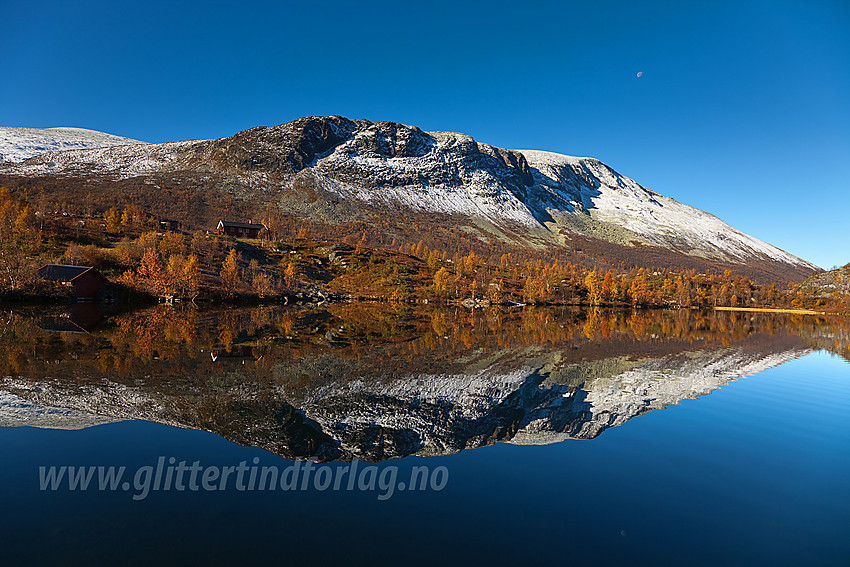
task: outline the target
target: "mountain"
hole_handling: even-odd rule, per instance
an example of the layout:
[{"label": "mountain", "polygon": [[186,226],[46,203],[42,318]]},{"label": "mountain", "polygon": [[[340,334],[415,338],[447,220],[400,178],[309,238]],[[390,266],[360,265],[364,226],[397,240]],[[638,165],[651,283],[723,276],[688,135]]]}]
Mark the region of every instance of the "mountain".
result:
[{"label": "mountain", "polygon": [[80,429],[113,422],[117,420],[84,412],[36,404],[7,392],[0,391],[0,427],[10,427],[25,426],[52,429]]},{"label": "mountain", "polygon": [[101,132],[79,128],[61,127],[43,129],[29,128],[0,127],[0,161],[19,162],[40,154],[65,150],[95,148],[144,143],[139,141]]},{"label": "mountain", "polygon": [[804,293],[811,296],[816,297],[828,298],[835,294],[846,296],[850,296],[850,263],[843,266],[816,274],[808,278],[800,284],[799,288]]},{"label": "mountain", "polygon": [[603,311],[597,315],[578,309],[544,309],[460,311],[448,308],[336,304],[314,309],[288,306],[234,307],[201,311],[162,305],[141,311],[116,314],[88,336],[43,330],[44,314],[11,312],[0,341],[0,392],[0,426],[33,424],[62,428],[64,423],[94,423],[94,415],[116,419],[141,419],[182,427],[212,431],[235,443],[257,446],[289,458],[378,460],[411,454],[440,455],[499,442],[542,444],[568,439],[592,439],[647,412],[711,393],[732,381],[821,349],[849,357],[850,329],[847,318],[681,310]]},{"label": "mountain", "polygon": [[[274,388],[251,367],[230,370],[228,377],[205,378],[191,388],[179,382],[167,385],[149,375],[128,386],[98,375],[96,379],[55,375],[36,381],[10,377],[0,379],[0,387],[15,393],[0,392],[0,418],[20,406],[30,406],[54,417],[49,426],[71,428],[114,420],[143,419],[175,426],[210,430],[234,442],[260,447],[290,459],[351,460],[377,461],[410,455],[437,456],[500,442],[543,445],[570,439],[590,439],[650,411],[709,394],[733,381],[779,365],[814,351],[799,338],[755,335],[730,345],[708,344],[696,349],[684,343],[669,354],[647,353],[638,357],[615,350],[603,359],[569,362],[560,348],[537,346],[476,353],[461,361],[432,365],[432,372],[409,371],[389,360],[381,372],[365,372],[356,362],[333,353],[278,362],[267,370]],[[45,426],[34,416],[17,416],[11,424]]]},{"label": "mountain", "polygon": [[706,270],[729,267],[767,281],[802,280],[820,268],[733,228],[714,216],[661,195],[620,174],[598,160],[531,150],[508,150],[480,143],[462,133],[426,132],[410,125],[333,117],[306,117],[280,126],[254,128],[223,139],[122,146],[50,153],[0,167],[0,184],[62,196],[77,191],[99,208],[134,201],[159,215],[177,219],[194,228],[208,228],[225,215],[270,218],[277,214],[288,224],[306,221],[328,227],[365,226],[398,240],[440,239],[453,242],[458,248],[496,242],[519,249],[569,251],[604,265],[636,265]]},{"label": "mountain", "polygon": [[[777,352],[736,345],[728,348],[712,348],[637,359],[624,356],[564,365],[556,352],[542,353],[537,349],[503,351],[488,366],[460,374],[403,375],[391,381],[381,377],[371,377],[312,390],[303,398],[292,396],[288,400],[331,437],[346,458],[374,459],[402,456],[412,451],[420,455],[439,455],[496,442],[520,444],[547,444],[570,439],[591,439],[644,413],[708,394],[737,379],[777,366],[812,351],[801,345]],[[385,442],[381,447],[374,443],[379,431]]]}]

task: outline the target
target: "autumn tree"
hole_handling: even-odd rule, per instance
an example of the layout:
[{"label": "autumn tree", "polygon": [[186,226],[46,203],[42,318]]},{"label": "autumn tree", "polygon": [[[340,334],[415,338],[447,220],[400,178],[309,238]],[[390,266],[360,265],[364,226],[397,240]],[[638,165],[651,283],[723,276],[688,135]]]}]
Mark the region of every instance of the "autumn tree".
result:
[{"label": "autumn tree", "polygon": [[158,250],[159,236],[154,232],[146,232],[141,234],[137,240],[137,242],[140,248],[146,251],[150,249]]},{"label": "autumn tree", "polygon": [[628,289],[628,294],[634,305],[646,305],[652,300],[652,294],[647,282],[646,276],[642,274],[638,274],[633,280]]},{"label": "autumn tree", "polygon": [[222,289],[226,295],[233,296],[237,289],[240,279],[240,273],[238,263],[238,256],[235,249],[231,249],[222,266],[221,275],[220,273]]},{"label": "autumn tree", "polygon": [[502,293],[504,282],[500,279],[498,283],[492,283],[489,285],[486,293],[486,297],[488,301],[493,304],[497,304],[503,302],[503,295]]},{"label": "autumn tree", "polygon": [[452,259],[452,263],[455,269],[455,273],[458,277],[462,277],[464,274],[464,266],[463,257],[459,253],[455,253]]},{"label": "autumn tree", "polygon": [[434,288],[437,293],[442,293],[446,292],[450,273],[445,267],[441,267],[435,274],[433,280]]},{"label": "autumn tree", "polygon": [[15,232],[24,235],[29,234],[34,230],[36,223],[35,214],[32,207],[26,199],[22,199],[18,202],[17,209],[17,213],[15,221]]},{"label": "autumn tree", "polygon": [[721,286],[717,295],[717,303],[722,306],[728,306],[730,302],[729,288],[724,282]]},{"label": "autumn tree", "polygon": [[106,222],[105,231],[111,234],[117,234],[122,231],[121,214],[116,208],[111,208],[103,215]]},{"label": "autumn tree", "polygon": [[213,258],[216,246],[212,239],[208,238],[202,231],[194,231],[190,244],[190,248],[193,254],[209,263]]},{"label": "autumn tree", "polygon": [[75,243],[70,243],[63,254],[64,262],[73,265],[77,265],[100,266],[102,261],[102,250],[93,244],[83,246]]},{"label": "autumn tree", "polygon": [[609,269],[604,276],[601,286],[601,296],[604,301],[613,302],[617,296],[617,283],[615,274],[613,269]]},{"label": "autumn tree", "polygon": [[154,295],[159,296],[166,295],[170,289],[168,275],[158,252],[154,249],[148,249],[144,254],[137,270],[137,280],[145,290]]},{"label": "autumn tree", "polygon": [[684,306],[689,307],[691,304],[689,284],[683,276],[679,276],[676,282],[675,296],[675,300],[679,306]]},{"label": "autumn tree", "polygon": [[[0,202],[0,212],[0,218],[9,215],[2,220],[4,225],[0,230],[0,291],[17,289],[27,287],[35,282],[35,268],[27,258],[20,246],[13,239],[9,238],[5,229],[9,222],[16,217],[14,213],[14,204],[10,207],[3,207],[2,202]],[[20,221],[20,212],[15,219]],[[0,196],[0,201],[4,198]]]},{"label": "autumn tree", "polygon": [[180,279],[181,292],[185,296],[193,296],[197,293],[200,286],[200,273],[199,260],[197,256],[193,254],[188,256],[183,264]]},{"label": "autumn tree", "polygon": [[185,239],[182,234],[174,232],[168,232],[163,235],[158,244],[158,248],[163,256],[182,255],[185,250]]},{"label": "autumn tree", "polygon": [[526,277],[523,292],[524,300],[529,303],[538,303],[543,299],[544,293],[544,289],[543,284],[539,278],[530,275]]},{"label": "autumn tree", "polygon": [[254,277],[261,272],[261,269],[259,263],[256,258],[252,258],[249,263],[247,273],[248,277],[253,281]]},{"label": "autumn tree", "polygon": [[588,301],[590,305],[595,307],[599,305],[601,294],[601,287],[600,282],[595,270],[593,270],[586,275],[585,279],[585,283],[588,293]]},{"label": "autumn tree", "polygon": [[296,265],[292,262],[290,262],[285,269],[283,275],[285,284],[288,288],[292,288],[295,284],[297,280],[298,274],[298,269]]},{"label": "autumn tree", "polygon": [[273,290],[273,283],[271,279],[260,266],[258,261],[255,259],[251,259],[249,263],[247,276],[250,278],[252,290],[258,297],[263,298],[271,294]]},{"label": "autumn tree", "polygon": [[252,283],[252,290],[259,298],[264,298],[271,294],[273,290],[272,281],[264,272],[260,271],[253,276]]},{"label": "autumn tree", "polygon": [[130,227],[133,223],[133,219],[131,210],[129,205],[124,207],[121,217],[121,222],[122,226],[126,227]]}]

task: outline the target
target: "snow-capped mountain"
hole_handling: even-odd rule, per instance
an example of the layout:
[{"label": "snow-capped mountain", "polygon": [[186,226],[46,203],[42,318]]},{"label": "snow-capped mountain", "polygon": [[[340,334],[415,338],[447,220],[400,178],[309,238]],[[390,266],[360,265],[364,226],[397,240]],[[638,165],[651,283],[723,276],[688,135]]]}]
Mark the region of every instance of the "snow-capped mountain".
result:
[{"label": "snow-capped mountain", "polygon": [[43,129],[31,128],[0,127],[0,161],[19,162],[40,154],[66,150],[106,147],[119,145],[140,144],[144,142],[87,129],[66,127],[60,127]]},{"label": "snow-capped mountain", "polygon": [[570,213],[574,217],[585,215],[598,223],[624,229],[638,236],[646,243],[678,249],[683,252],[731,262],[745,262],[755,256],[787,263],[817,268],[813,265],[784,251],[733,228],[715,216],[645,188],[630,178],[621,175],[600,161],[592,158],[579,158],[547,152],[525,150],[521,152],[534,172],[536,194],[561,197],[569,202],[566,210],[541,204],[552,215]]},{"label": "snow-capped mountain", "polygon": [[34,403],[4,391],[0,391],[0,427],[10,427],[25,426],[52,429],[80,429],[113,422],[115,419],[99,416],[94,414],[67,409],[46,406]]},{"label": "snow-capped mountain", "polygon": [[381,223],[386,234],[408,236],[411,220],[431,232],[453,225],[483,241],[493,238],[536,249],[549,246],[581,248],[592,256],[596,242],[604,242],[604,255],[621,259],[651,254],[656,265],[705,268],[719,264],[756,267],[771,277],[803,278],[820,268],[739,231],[714,216],[661,195],[620,174],[598,160],[530,150],[508,150],[486,145],[460,133],[430,132],[392,122],[372,122],[333,116],[302,118],[281,126],[252,128],[228,138],[67,151],[36,156],[22,163],[0,167],[0,179],[31,177],[61,180],[61,187],[68,188],[77,179],[95,199],[99,180],[111,200],[121,181],[136,198],[161,207],[161,197],[155,188],[191,181],[196,190],[219,197],[205,200],[205,209],[184,214],[186,223],[217,222],[214,201],[236,199],[255,212],[273,206],[292,216],[333,225],[350,221]]},{"label": "snow-capped mountain", "polygon": [[[766,342],[750,339],[726,347],[717,345],[660,356],[635,357],[612,354],[611,358],[567,364],[558,350],[544,351],[539,347],[503,350],[483,357],[488,363],[476,358],[457,371],[427,373],[405,372],[402,368],[390,379],[391,368],[379,374],[350,374],[329,381],[321,379],[352,365],[333,356],[283,361],[271,369],[272,383],[292,384],[283,378],[298,371],[300,384],[291,388],[282,386],[270,391],[254,391],[254,385],[266,383],[253,377],[241,380],[231,389],[175,391],[148,377],[129,387],[100,377],[91,384],[77,377],[55,377],[39,382],[9,377],[0,380],[0,387],[16,394],[0,392],[0,418],[12,412],[17,416],[12,425],[30,424],[39,426],[38,415],[20,415],[20,407],[32,406],[56,416],[49,426],[62,427],[59,415],[90,421],[116,419],[144,419],[176,426],[208,429],[241,444],[258,446],[288,458],[380,460],[414,454],[422,456],[444,455],[499,442],[519,444],[546,444],[571,439],[591,439],[646,412],[704,396],[733,381],[779,365],[814,351],[801,341],[767,337]],[[305,368],[314,376],[305,380]]]}]

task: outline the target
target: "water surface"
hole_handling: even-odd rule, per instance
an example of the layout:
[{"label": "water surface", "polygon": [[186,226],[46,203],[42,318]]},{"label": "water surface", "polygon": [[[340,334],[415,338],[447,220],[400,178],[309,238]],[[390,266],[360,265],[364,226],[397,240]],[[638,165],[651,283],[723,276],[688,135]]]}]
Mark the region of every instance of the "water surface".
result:
[{"label": "water surface", "polygon": [[[374,564],[577,562],[649,564],[846,564],[850,493],[850,373],[846,321],[757,314],[674,312],[595,312],[532,310],[505,313],[383,308],[348,305],[316,310],[250,309],[213,312],[159,309],[100,318],[91,313],[10,313],[0,340],[6,350],[0,417],[2,527],[11,557],[84,564],[117,558],[130,564],[250,561]],[[395,467],[398,480],[409,478],[412,467],[445,468],[449,480],[441,490],[382,490],[292,490],[154,491],[135,501],[137,491],[39,490],[39,466],[155,466],[161,457],[224,467],[245,463],[282,469],[303,458],[326,467]]]}]

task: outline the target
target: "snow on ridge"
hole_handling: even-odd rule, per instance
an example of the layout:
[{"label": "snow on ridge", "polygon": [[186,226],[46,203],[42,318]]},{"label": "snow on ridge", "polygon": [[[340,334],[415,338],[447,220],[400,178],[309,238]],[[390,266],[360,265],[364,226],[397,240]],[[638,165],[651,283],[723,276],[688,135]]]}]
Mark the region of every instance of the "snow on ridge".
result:
[{"label": "snow on ridge", "polygon": [[[366,203],[400,205],[417,211],[488,218],[497,227],[509,223],[530,226],[540,226],[528,206],[503,185],[501,181],[484,169],[472,167],[462,161],[469,155],[456,149],[465,145],[478,147],[473,138],[462,134],[446,132],[428,132],[432,140],[424,156],[391,157],[357,152],[356,145],[363,132],[337,147],[327,155],[317,159],[315,166],[318,171],[327,172],[328,182],[327,189],[344,197],[354,198]],[[388,183],[365,187],[339,181],[333,175],[335,171],[346,171],[356,169],[363,177],[371,179],[416,179],[406,184]],[[459,176],[460,183],[437,181],[442,179],[449,171]]]},{"label": "snow on ridge", "polygon": [[75,149],[38,155],[24,163],[16,164],[15,169],[27,175],[43,175],[53,173],[105,173],[131,176],[146,173],[162,171],[164,166],[169,169],[181,165],[177,158],[181,150],[189,148],[204,140],[193,140],[151,144],[141,143],[107,147]]},{"label": "snow on ridge", "polygon": [[[519,150],[532,168],[535,183],[527,195],[522,198],[488,170],[469,162],[463,146],[477,144],[472,137],[452,132],[428,132],[433,142],[425,155],[410,157],[391,157],[357,153],[353,139],[317,161],[317,169],[328,173],[330,190],[343,196],[374,204],[395,204],[419,211],[487,218],[495,227],[509,224],[536,227],[542,226],[537,219],[546,211],[588,216],[592,219],[619,226],[656,245],[711,258],[737,263],[759,258],[815,269],[816,267],[780,249],[733,228],[715,216],[649,190],[594,158],[569,156],[539,150]],[[353,168],[368,179],[410,180],[406,183],[377,183],[367,188],[334,180],[334,171],[349,170]],[[458,182],[441,182],[446,171],[457,173]]]},{"label": "snow on ridge", "polygon": [[586,398],[595,415],[617,415],[617,420],[610,425],[616,426],[642,412],[676,404],[685,399],[696,399],[739,379],[765,371],[811,353],[815,349],[807,348],[797,348],[782,352],[751,354],[739,349],[731,348],[691,357],[677,355],[653,360],[615,376],[593,383]]},{"label": "snow on ridge", "polygon": [[[485,217],[498,226],[508,221],[527,226],[534,226],[539,224],[525,205],[510,192],[503,190],[495,179],[490,178],[480,171],[474,173],[469,182],[459,186],[448,184],[424,184],[416,186],[383,186],[368,189],[345,184],[335,183],[337,193],[343,196],[351,196],[367,203],[399,204],[416,211],[449,214],[456,214],[473,217]],[[372,169],[384,168],[392,170],[404,169],[409,164],[400,164],[396,159],[384,160],[358,157],[353,160]]]},{"label": "snow on ridge", "polygon": [[485,369],[469,374],[417,374],[388,382],[356,380],[337,388],[328,388],[315,397],[329,395],[344,398],[354,395],[368,395],[418,401],[437,405],[448,401],[464,415],[482,415],[490,408],[499,404],[521,387],[535,371],[535,367],[523,366],[512,369],[502,369],[494,365]]},{"label": "snow on ridge", "polygon": [[9,427],[26,426],[55,429],[79,429],[116,421],[117,419],[101,416],[86,412],[37,404],[6,391],[0,390],[0,427]]},{"label": "snow on ridge", "polygon": [[536,150],[519,150],[534,170],[536,185],[542,191],[572,189],[571,197],[578,200],[590,218],[621,226],[658,245],[677,247],[686,251],[690,249],[729,261],[745,261],[755,256],[815,269],[814,265],[736,229],[711,214],[663,196],[640,185],[630,178],[621,175],[595,158],[581,158]]},{"label": "snow on ridge", "polygon": [[0,127],[0,161],[21,162],[31,157],[45,153],[60,151],[134,144],[145,144],[145,142],[88,129],[72,127],[57,127],[42,129],[34,128]]}]

